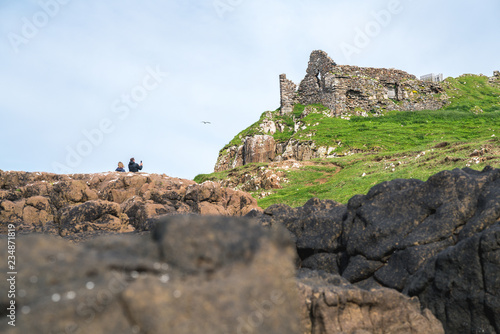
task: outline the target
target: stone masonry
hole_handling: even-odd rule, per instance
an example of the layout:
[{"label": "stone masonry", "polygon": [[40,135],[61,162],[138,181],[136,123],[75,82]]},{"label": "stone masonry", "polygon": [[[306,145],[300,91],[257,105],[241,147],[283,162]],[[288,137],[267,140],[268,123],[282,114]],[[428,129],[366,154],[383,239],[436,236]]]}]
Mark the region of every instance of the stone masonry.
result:
[{"label": "stone masonry", "polygon": [[291,113],[294,104],[299,103],[304,105],[313,104],[322,104],[331,110],[331,117],[347,113],[354,114],[361,114],[365,112],[381,112],[385,110],[434,110],[442,108],[447,102],[447,97],[439,83],[420,81],[413,75],[400,70],[377,68],[368,68],[345,65],[337,65],[324,51],[316,50],[311,53],[306,75],[299,85],[297,91],[294,91],[294,84],[284,74],[280,75],[281,97],[281,114]]},{"label": "stone masonry", "polygon": [[281,111],[282,115],[291,113],[293,111],[293,107],[297,102],[297,88],[296,84],[286,78],[286,74],[280,74],[280,89]]},{"label": "stone masonry", "polygon": [[489,82],[491,84],[493,84],[500,85],[500,71],[494,71],[492,77],[490,77]]}]

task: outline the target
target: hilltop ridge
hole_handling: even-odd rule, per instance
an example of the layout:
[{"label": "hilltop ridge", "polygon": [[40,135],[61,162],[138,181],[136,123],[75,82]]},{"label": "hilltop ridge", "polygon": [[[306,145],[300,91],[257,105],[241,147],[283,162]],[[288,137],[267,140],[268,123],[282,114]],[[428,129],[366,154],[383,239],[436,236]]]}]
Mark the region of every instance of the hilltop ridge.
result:
[{"label": "hilltop ridge", "polygon": [[305,77],[298,86],[286,77],[285,73],[280,75],[280,108],[274,112],[266,112],[257,123],[250,127],[256,130],[239,137],[242,141],[234,140],[220,152],[214,171],[220,171],[237,167],[250,163],[279,161],[292,159],[301,160],[332,157],[335,146],[317,146],[312,143],[300,144],[308,138],[302,138],[298,141],[291,139],[292,135],[308,127],[301,119],[312,113],[320,113],[325,116],[347,118],[354,116],[382,115],[387,112],[396,110],[403,111],[437,110],[449,104],[449,98],[442,83],[423,81],[404,71],[393,69],[359,67],[347,65],[337,65],[324,51],[316,50],[311,53]]}]

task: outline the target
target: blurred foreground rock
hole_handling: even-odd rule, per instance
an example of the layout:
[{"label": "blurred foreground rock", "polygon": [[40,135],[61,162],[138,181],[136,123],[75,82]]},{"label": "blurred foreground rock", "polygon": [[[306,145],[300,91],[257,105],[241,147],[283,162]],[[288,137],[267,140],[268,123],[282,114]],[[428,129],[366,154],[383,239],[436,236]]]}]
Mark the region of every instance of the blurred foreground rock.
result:
[{"label": "blurred foreground rock", "polygon": [[[16,327],[9,326],[6,311],[9,301],[6,294],[0,295],[0,333],[118,333],[174,333],[178,334],[265,333],[301,334],[299,319],[299,302],[295,276],[295,249],[285,229],[268,231],[256,223],[243,218],[184,216],[165,217],[153,233],[100,237],[84,243],[74,244],[62,239],[41,235],[23,235],[17,237]],[[3,236],[0,240],[0,255],[7,259],[7,240]],[[0,291],[8,291],[8,281],[0,280]],[[8,272],[7,268],[2,263],[1,272]]]},{"label": "blurred foreground rock", "polygon": [[[0,296],[1,315],[0,332],[12,334],[23,333],[172,333],[180,334],[261,333],[281,334],[378,333],[443,333],[441,325],[428,310],[421,311],[417,298],[411,299],[392,289],[365,290],[355,287],[339,276],[321,272],[301,270],[297,278],[295,270],[296,251],[289,233],[283,228],[266,229],[256,222],[245,218],[209,217],[190,215],[177,215],[160,219],[152,233],[132,233],[96,238],[90,241],[75,244],[63,239],[44,235],[22,235],[17,238],[16,311],[15,327],[10,326],[6,311],[10,301],[6,294]],[[6,237],[0,239],[0,256],[7,257]],[[8,281],[0,281],[0,290],[8,291]]]}]

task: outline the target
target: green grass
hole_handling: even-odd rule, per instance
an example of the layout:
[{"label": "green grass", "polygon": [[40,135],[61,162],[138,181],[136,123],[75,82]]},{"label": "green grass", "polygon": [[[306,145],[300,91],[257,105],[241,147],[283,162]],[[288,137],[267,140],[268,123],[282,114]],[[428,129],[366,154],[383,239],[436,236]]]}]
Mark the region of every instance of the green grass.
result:
[{"label": "green grass", "polygon": [[212,173],[208,174],[200,174],[194,177],[194,181],[198,183],[202,183],[206,181],[217,181],[224,180],[230,177],[239,177],[247,173],[251,172],[255,172],[259,167],[269,165],[265,163],[253,163],[251,164],[247,164],[243,166],[230,170],[226,170]]},{"label": "green grass", "polygon": [[[336,147],[336,153],[344,153],[355,150],[368,152],[373,151],[379,152],[384,151],[388,152],[410,150],[418,150],[443,141],[467,141],[473,139],[488,138],[495,133],[492,131],[500,125],[500,113],[486,113],[478,115],[468,112],[444,110],[436,111],[404,112],[388,112],[384,117],[353,117],[349,120],[326,117],[320,114],[311,114],[304,118],[303,122],[307,124],[319,124],[297,132],[293,137],[299,139],[312,138],[318,146]],[[313,134],[309,138],[308,134]]]},{"label": "green grass", "polygon": [[[352,117],[348,120],[324,115],[326,108],[321,105],[306,106],[296,105],[291,115],[279,116],[279,109],[271,113],[272,119],[284,125],[284,131],[273,134],[276,142],[285,142],[291,139],[299,141],[313,141],[317,147],[333,148],[338,157],[315,161],[298,169],[283,170],[290,182],[282,184],[283,188],[270,190],[270,195],[257,201],[259,205],[264,208],[276,203],[283,203],[293,206],[303,205],[309,198],[332,199],[344,203],[356,194],[365,194],[373,186],[381,182],[399,178],[413,178],[424,180],[441,170],[469,167],[480,170],[488,165],[500,168],[500,88],[489,84],[487,76],[465,75],[455,79],[446,78],[446,92],[450,99],[450,104],[442,110],[409,112],[401,111],[386,112],[384,116]],[[233,170],[197,176],[194,181],[219,180],[234,177],[252,170],[251,164]],[[264,112],[259,121],[240,133],[227,147],[241,141],[244,136],[258,134],[260,122],[266,117]],[[476,150],[486,149],[479,161],[470,155]],[[301,122],[299,130],[294,133],[294,120]],[[257,198],[263,191],[257,191],[252,194]],[[435,147],[444,142],[448,143],[443,147]],[[304,117],[305,108],[310,112]]]},{"label": "green grass", "polygon": [[[265,208],[275,203],[283,203],[293,206],[300,206],[313,196],[322,199],[332,199],[345,204],[353,196],[357,194],[366,194],[371,187],[382,182],[400,178],[408,179],[413,178],[425,181],[431,176],[443,170],[451,170],[455,168],[463,168],[469,165],[472,169],[480,170],[489,165],[500,168],[500,151],[482,156],[488,159],[477,164],[469,155],[476,149],[487,146],[499,148],[500,140],[491,139],[472,143],[454,143],[443,149],[432,148],[426,149],[424,155],[416,151],[375,154],[359,154],[328,160],[339,165],[342,169],[335,175],[335,167],[320,172],[307,166],[295,171],[288,172],[289,183],[284,185],[283,189],[272,190],[271,196],[258,200],[259,207]],[[326,180],[324,183],[317,182]]]},{"label": "green grass", "polygon": [[476,106],[480,107],[485,112],[491,112],[500,111],[500,87],[488,84],[488,77],[468,74],[455,78],[447,78],[445,82],[449,85],[446,90],[451,102],[446,108],[450,110],[469,111]]}]

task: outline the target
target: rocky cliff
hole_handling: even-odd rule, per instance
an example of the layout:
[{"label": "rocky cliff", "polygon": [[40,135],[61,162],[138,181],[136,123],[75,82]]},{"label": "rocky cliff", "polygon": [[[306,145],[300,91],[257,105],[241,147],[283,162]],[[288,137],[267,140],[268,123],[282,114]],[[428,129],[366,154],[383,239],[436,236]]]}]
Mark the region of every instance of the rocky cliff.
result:
[{"label": "rocky cliff", "polygon": [[198,184],[194,181],[153,174],[112,172],[108,173],[62,175],[46,173],[6,172],[0,170],[0,233],[5,233],[8,223],[14,223],[19,232],[39,232],[70,236],[85,232],[111,231],[116,232],[124,232],[148,230],[152,219],[161,215],[188,213],[195,213],[205,215],[220,215],[241,216],[253,209],[258,209],[256,201],[249,194],[239,191],[223,188],[217,183],[209,182]]}]

